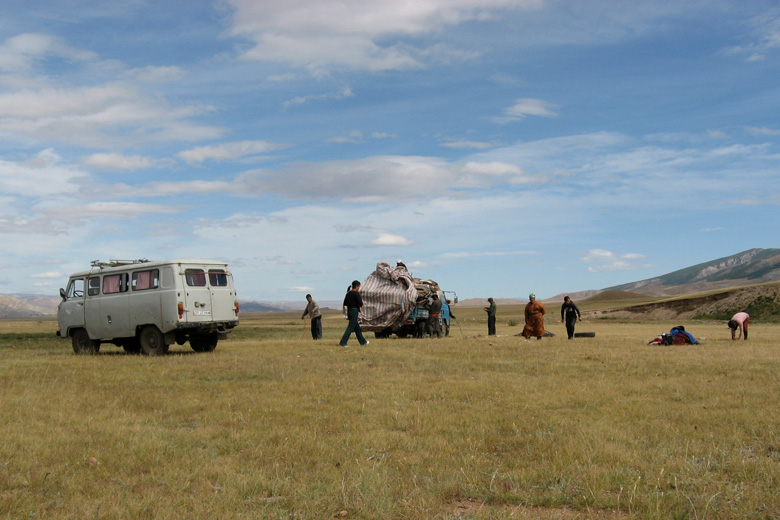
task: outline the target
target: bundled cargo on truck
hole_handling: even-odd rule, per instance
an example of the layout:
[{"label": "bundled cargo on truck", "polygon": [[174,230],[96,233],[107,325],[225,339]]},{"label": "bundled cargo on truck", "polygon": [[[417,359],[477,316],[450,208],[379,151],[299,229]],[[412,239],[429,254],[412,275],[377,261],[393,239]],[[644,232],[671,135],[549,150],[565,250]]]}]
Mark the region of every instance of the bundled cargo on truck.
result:
[{"label": "bundled cargo on truck", "polygon": [[360,292],[364,303],[359,319],[359,323],[363,331],[383,332],[387,329],[395,329],[402,323],[414,307],[418,294],[413,278],[405,267],[393,266],[384,262],[380,262],[373,273],[360,285]]},{"label": "bundled cargo on truck", "polygon": [[364,303],[359,320],[361,328],[365,331],[373,331],[377,337],[386,337],[394,333],[400,337],[412,336],[421,337],[426,334],[426,324],[429,317],[428,306],[432,299],[433,294],[437,294],[443,303],[439,319],[442,331],[446,335],[449,331],[450,320],[449,301],[457,302],[457,296],[451,292],[453,300],[448,300],[437,282],[413,277],[404,265],[393,266],[384,262],[380,262],[373,273],[361,284],[360,291]]}]

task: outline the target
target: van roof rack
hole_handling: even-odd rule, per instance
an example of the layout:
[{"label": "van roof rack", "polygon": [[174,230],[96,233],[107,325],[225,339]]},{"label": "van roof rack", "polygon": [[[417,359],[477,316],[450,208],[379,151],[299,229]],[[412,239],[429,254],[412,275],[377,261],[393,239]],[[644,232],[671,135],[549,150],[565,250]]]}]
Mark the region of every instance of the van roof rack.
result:
[{"label": "van roof rack", "polygon": [[90,265],[95,268],[99,268],[116,267],[120,266],[137,264],[149,262],[149,260],[144,258],[144,259],[123,260],[117,259],[111,259],[105,262],[98,260],[93,260]]}]

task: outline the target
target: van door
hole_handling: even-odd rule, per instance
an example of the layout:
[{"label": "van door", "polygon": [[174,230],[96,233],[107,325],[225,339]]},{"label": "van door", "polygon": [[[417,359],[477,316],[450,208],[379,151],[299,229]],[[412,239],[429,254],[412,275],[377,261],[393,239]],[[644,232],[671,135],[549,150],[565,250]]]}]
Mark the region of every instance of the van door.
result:
[{"label": "van door", "polygon": [[130,323],[131,316],[130,311],[129,273],[112,273],[103,275],[101,295],[99,299],[99,330],[92,331],[100,338],[120,338],[133,336],[135,332]]},{"label": "van door", "polygon": [[232,277],[224,265],[183,266],[183,271],[185,282],[185,299],[186,321],[192,323],[237,321],[235,306],[236,297]]},{"label": "van door", "polygon": [[211,294],[212,310],[212,319],[217,322],[228,322],[237,320],[235,301],[237,300],[235,292],[232,276],[224,266],[218,267],[210,267],[208,271],[209,285]]},{"label": "van door", "polygon": [[184,321],[191,323],[200,323],[213,321],[211,295],[208,285],[208,278],[205,269],[201,267],[189,267],[183,266],[183,271],[185,283],[184,291],[185,295],[185,300],[184,304],[185,310]]},{"label": "van door", "polygon": [[58,307],[58,324],[61,337],[67,337],[70,330],[85,327],[85,277],[79,277],[70,279],[65,294],[65,299],[61,301]]}]

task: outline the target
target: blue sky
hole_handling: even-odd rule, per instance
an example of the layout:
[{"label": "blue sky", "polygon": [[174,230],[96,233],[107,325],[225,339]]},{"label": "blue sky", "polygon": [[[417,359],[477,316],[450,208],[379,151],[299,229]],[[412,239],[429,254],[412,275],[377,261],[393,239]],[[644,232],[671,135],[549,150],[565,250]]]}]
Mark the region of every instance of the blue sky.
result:
[{"label": "blue sky", "polygon": [[0,8],[0,293],[56,294],[70,272],[82,270],[94,259],[216,258],[230,263],[242,300],[301,300],[308,291],[321,300],[340,299],[351,279],[363,280],[380,261],[404,260],[416,276],[435,279],[462,298],[548,296],[640,280],[755,247],[777,247],[780,196],[780,8],[775,1],[423,0],[389,2],[385,0],[50,1],[8,0]]}]

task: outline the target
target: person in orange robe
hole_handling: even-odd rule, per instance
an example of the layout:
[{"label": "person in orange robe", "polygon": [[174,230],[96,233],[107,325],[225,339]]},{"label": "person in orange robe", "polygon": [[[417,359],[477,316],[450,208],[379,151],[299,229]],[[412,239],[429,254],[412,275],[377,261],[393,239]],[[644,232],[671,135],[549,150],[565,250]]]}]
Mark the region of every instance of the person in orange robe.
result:
[{"label": "person in orange robe", "polygon": [[546,311],[544,306],[541,302],[537,302],[534,293],[529,294],[529,302],[525,308],[525,325],[522,334],[527,340],[532,336],[536,336],[539,341],[545,333],[543,317]]}]

